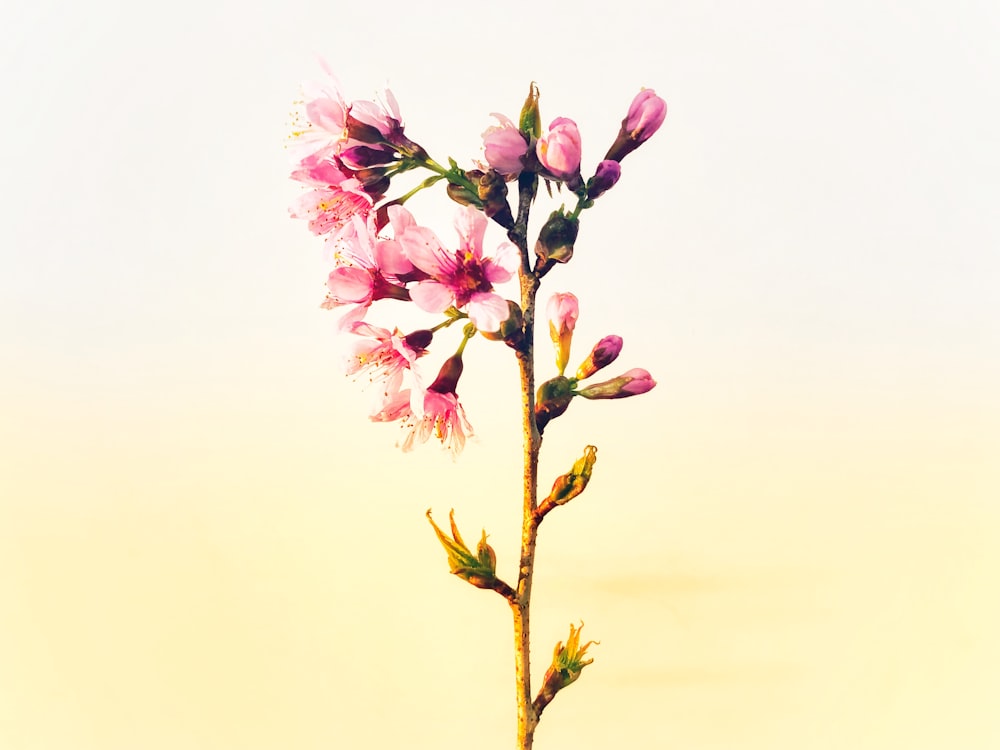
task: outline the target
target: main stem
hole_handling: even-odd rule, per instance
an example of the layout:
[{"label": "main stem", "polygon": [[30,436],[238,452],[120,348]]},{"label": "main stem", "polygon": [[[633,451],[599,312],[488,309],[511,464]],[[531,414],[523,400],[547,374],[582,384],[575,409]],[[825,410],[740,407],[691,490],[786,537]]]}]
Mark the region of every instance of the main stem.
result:
[{"label": "main stem", "polygon": [[537,467],[541,440],[535,420],[534,407],[535,398],[533,356],[535,300],[540,280],[532,270],[527,245],[527,227],[529,211],[537,188],[537,178],[533,175],[523,175],[519,181],[519,207],[514,229],[509,232],[509,238],[519,247],[521,258],[519,275],[523,321],[523,342],[517,353],[520,374],[523,440],[523,494],[521,550],[516,597],[511,603],[513,618],[518,726],[518,750],[531,750],[538,716],[533,706],[530,675],[530,638],[529,615],[535,548],[538,526],[535,514],[537,503]]}]

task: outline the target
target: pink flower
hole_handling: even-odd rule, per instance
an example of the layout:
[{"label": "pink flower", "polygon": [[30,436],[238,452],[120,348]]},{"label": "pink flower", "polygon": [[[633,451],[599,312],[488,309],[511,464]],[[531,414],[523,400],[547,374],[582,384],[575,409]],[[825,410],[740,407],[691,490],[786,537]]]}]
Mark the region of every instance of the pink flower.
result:
[{"label": "pink flower", "polygon": [[579,391],[578,395],[590,399],[617,399],[645,393],[652,389],[656,384],[648,371],[640,368],[635,368],[611,380],[589,386]]},{"label": "pink flower", "polygon": [[335,237],[350,221],[355,214],[366,217],[380,195],[377,191],[378,186],[370,187],[357,178],[358,173],[346,167],[339,158],[326,150],[304,157],[290,177],[311,186],[311,190],[297,198],[289,210],[292,217],[307,219],[311,231],[316,234],[334,233]]},{"label": "pink flower", "polygon": [[412,449],[417,432],[418,420],[413,404],[422,393],[419,389],[416,393],[411,389],[406,389],[390,395],[382,405],[381,409],[370,416],[370,420],[376,422],[388,422],[399,421],[405,436],[396,445],[406,452]]},{"label": "pink flower", "polygon": [[350,222],[354,215],[366,216],[373,206],[373,201],[356,179],[346,179],[338,185],[331,185],[327,187],[315,188],[299,196],[288,209],[291,217],[308,220],[309,229],[315,234],[320,235],[333,232],[334,236]]},{"label": "pink flower", "polygon": [[548,133],[540,137],[536,144],[536,151],[539,161],[552,176],[561,180],[571,180],[579,175],[582,150],[580,133],[575,122],[567,118],[556,118],[550,125]]},{"label": "pink flower", "polygon": [[383,104],[365,100],[359,100],[351,103],[347,116],[347,123],[348,131],[351,137],[364,143],[377,143],[383,141],[391,142],[395,136],[403,132],[403,124],[397,101],[391,91],[387,88],[385,93],[388,106]]},{"label": "pink flower", "polygon": [[355,322],[348,330],[357,337],[351,342],[345,362],[345,368],[348,375],[367,376],[369,382],[383,384],[381,403],[383,407],[400,391],[405,371],[410,370],[417,359],[425,354],[429,337],[420,332],[405,337],[397,328],[392,331],[362,322]]},{"label": "pink flower", "polygon": [[427,441],[431,435],[437,437],[445,448],[455,456],[464,448],[467,436],[472,436],[473,432],[464,410],[455,393],[440,393],[430,390],[425,393],[423,408],[423,415],[419,424],[417,437],[423,442]]},{"label": "pink flower", "polygon": [[350,308],[341,321],[341,327],[347,328],[364,317],[366,311],[373,301],[388,298],[408,300],[410,296],[400,277],[414,272],[414,267],[405,257],[399,244],[393,240],[378,239],[372,214],[366,220],[356,215],[352,217],[351,232],[344,232],[340,239],[341,249],[337,256],[338,267],[331,272],[327,281],[328,294],[321,307],[332,309],[346,305]]},{"label": "pink flower", "polygon": [[500,174],[508,181],[519,175],[523,168],[522,158],[527,152],[528,144],[515,123],[504,115],[497,113],[491,113],[501,124],[489,127],[482,135],[484,147],[484,156],[489,166]]},{"label": "pink flower", "polygon": [[619,161],[651,137],[660,127],[665,119],[667,108],[665,101],[656,95],[652,89],[644,89],[634,97],[627,114],[623,120],[618,136],[606,155],[604,159]]},{"label": "pink flower", "polygon": [[579,314],[579,304],[577,298],[571,293],[555,293],[550,297],[546,307],[546,312],[549,319],[550,336],[556,351],[556,361],[560,376],[564,371],[569,358],[573,333]]},{"label": "pink flower", "polygon": [[455,223],[460,239],[460,247],[454,252],[445,249],[435,234],[429,229],[411,224],[395,236],[410,262],[418,269],[426,273],[430,278],[416,283],[410,290],[411,299],[422,309],[429,312],[442,312],[452,305],[460,309],[466,306],[470,319],[480,331],[496,332],[509,313],[507,301],[493,291],[493,284],[508,281],[516,270],[519,260],[516,247],[509,243],[501,243],[494,258],[483,258],[482,245],[488,221],[484,214],[470,206],[459,210]]},{"label": "pink flower", "polygon": [[288,148],[291,155],[295,161],[300,161],[304,158],[322,151],[337,153],[340,145],[346,137],[346,126],[349,107],[341,93],[339,84],[324,64],[324,70],[327,74],[326,79],[320,83],[306,84],[303,88],[303,98],[293,116],[292,131]]},{"label": "pink flower", "polygon": [[423,392],[418,386],[415,390],[405,389],[389,397],[380,411],[370,417],[371,421],[384,422],[399,421],[404,435],[396,444],[405,452],[412,450],[417,439],[423,444],[432,436],[437,437],[455,458],[462,450],[468,438],[475,434],[456,393],[440,393],[428,390]]}]

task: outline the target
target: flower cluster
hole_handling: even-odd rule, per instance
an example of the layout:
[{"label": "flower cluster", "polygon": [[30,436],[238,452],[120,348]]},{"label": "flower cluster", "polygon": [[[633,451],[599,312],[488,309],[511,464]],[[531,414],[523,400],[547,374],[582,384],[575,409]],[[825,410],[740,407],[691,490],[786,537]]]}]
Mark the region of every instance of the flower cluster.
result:
[{"label": "flower cluster", "polygon": [[[472,207],[460,208],[455,223],[459,238],[457,249],[449,249],[430,229],[420,226],[408,210],[395,204],[387,209],[388,225],[378,231],[373,218],[352,217],[354,232],[340,237],[337,265],[329,274],[323,308],[345,308],[339,327],[352,337],[346,369],[349,375],[362,375],[381,386],[372,421],[399,421],[406,430],[400,445],[406,450],[435,436],[454,453],[460,452],[471,429],[455,390],[462,367],[462,352],[469,335],[462,339],[460,351],[444,363],[437,378],[425,389],[415,368],[417,360],[425,355],[437,330],[467,317],[472,331],[497,332],[509,314],[509,301],[495,292],[493,284],[510,280],[517,263],[516,251],[510,243],[502,243],[493,256],[484,256],[483,247],[487,218]],[[363,319],[373,302],[383,299],[409,301],[424,312],[444,314],[444,320],[433,329],[420,329],[407,335],[369,324]]]},{"label": "flower cluster", "polygon": [[289,150],[297,164],[290,177],[310,187],[290,208],[292,217],[306,219],[313,234],[331,235],[334,240],[345,230],[349,232],[355,225],[351,220],[353,216],[367,217],[377,201],[384,197],[393,173],[409,168],[412,161],[423,154],[423,149],[406,137],[397,102],[390,90],[385,91],[386,104],[366,100],[346,101],[336,81],[329,73],[327,80],[311,87],[295,116]]},{"label": "flower cluster", "polygon": [[[518,303],[504,297],[495,289],[529,266],[525,248],[502,240],[486,253],[485,235],[491,220],[511,233],[515,226],[505,183],[527,173],[568,188],[579,198],[575,212],[555,211],[539,233],[534,272],[539,278],[555,264],[569,261],[577,234],[579,213],[619,181],[621,158],[651,136],[663,121],[666,105],[648,89],[634,99],[616,140],[589,180],[581,174],[582,137],[574,120],[558,116],[543,133],[540,126],[537,88],[533,84],[518,123],[501,114],[494,114],[497,124],[483,132],[483,160],[466,171],[453,160],[444,168],[407,136],[397,101],[387,88],[380,100],[348,100],[328,70],[325,80],[308,88],[297,110],[288,149],[294,163],[291,178],[307,188],[290,206],[291,216],[305,220],[311,232],[324,237],[335,263],[327,279],[323,308],[340,311],[339,330],[349,338],[346,373],[376,385],[377,395],[370,419],[379,422],[398,422],[404,429],[399,444],[406,450],[433,437],[457,455],[472,431],[456,392],[466,343],[477,334],[519,350],[525,346],[525,317]],[[421,225],[404,204],[413,194],[444,179],[449,197],[460,204],[455,221],[458,243],[446,245],[431,228]],[[382,300],[410,303],[420,310],[439,317],[437,322],[409,333],[368,323],[366,317],[373,304]],[[457,351],[442,364],[436,378],[427,386],[419,367],[437,332],[461,320],[467,322]],[[570,397],[615,398],[641,391],[644,380],[631,371],[621,379],[576,391]],[[431,174],[411,191],[388,198],[395,176],[419,168]],[[589,368],[609,357],[606,351],[595,352]],[[572,326],[562,334],[566,358]],[[560,376],[567,362],[560,354]]]}]

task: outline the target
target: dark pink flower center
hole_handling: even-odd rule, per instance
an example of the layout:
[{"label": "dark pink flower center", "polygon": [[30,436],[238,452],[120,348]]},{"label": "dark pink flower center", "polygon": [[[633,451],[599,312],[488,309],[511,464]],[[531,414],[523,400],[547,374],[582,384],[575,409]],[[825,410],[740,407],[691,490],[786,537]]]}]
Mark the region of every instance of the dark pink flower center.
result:
[{"label": "dark pink flower center", "polygon": [[457,265],[449,284],[454,292],[456,299],[456,306],[460,307],[468,303],[472,296],[478,292],[488,292],[492,290],[492,285],[486,277],[482,264],[469,250],[456,256]]}]

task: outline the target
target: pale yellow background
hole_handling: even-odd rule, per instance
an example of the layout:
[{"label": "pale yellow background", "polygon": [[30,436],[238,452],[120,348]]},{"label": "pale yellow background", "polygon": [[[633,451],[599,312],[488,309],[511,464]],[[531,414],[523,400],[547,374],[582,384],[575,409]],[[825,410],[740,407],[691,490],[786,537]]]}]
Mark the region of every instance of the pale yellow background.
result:
[{"label": "pale yellow background", "polygon": [[[625,402],[576,404],[547,434],[541,477],[546,486],[591,442],[600,448],[592,487],[543,526],[535,594],[536,680],[569,623],[584,619],[597,661],[547,711],[536,740],[539,749],[680,748],[687,750],[989,750],[1000,746],[1000,294],[997,4],[814,2],[500,5],[313,2],[259,6],[238,2],[102,3],[19,3],[0,12],[0,409],[0,747],[4,750],[231,750],[512,747],[513,701],[508,613],[500,600],[451,578],[422,513],[431,506],[442,522],[451,506],[470,537],[486,526],[508,579],[516,556],[518,467],[515,367],[502,347],[471,343],[461,393],[478,436],[455,465],[432,445],[405,456],[394,449],[395,427],[367,423],[367,395],[343,377],[333,316],[318,309],[326,266],[319,242],[285,212],[296,193],[281,146],[298,86],[325,56],[356,99],[390,81],[413,136],[436,156],[470,163],[492,110],[515,115],[531,79],[541,86],[543,119],[569,115],[581,123],[585,169],[593,169],[638,88],[653,86],[671,105],[664,131],[625,162],[623,180],[584,220],[576,259],[546,279],[546,290],[574,290],[583,304],[574,362],[606,332],[626,338],[619,368],[647,367],[660,382],[652,394]],[[450,240],[450,207],[439,198],[415,203],[422,220]],[[371,311],[374,322],[395,323],[392,306]]]}]

